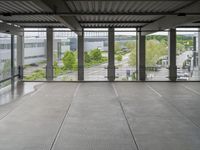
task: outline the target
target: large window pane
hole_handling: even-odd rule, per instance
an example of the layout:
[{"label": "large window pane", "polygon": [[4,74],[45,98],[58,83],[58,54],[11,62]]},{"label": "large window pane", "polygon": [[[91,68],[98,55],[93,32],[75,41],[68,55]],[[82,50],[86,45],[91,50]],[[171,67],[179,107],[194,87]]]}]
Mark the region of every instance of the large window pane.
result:
[{"label": "large window pane", "polygon": [[84,77],[86,81],[106,81],[107,79],[107,75],[108,57],[108,33],[107,29],[90,29],[90,31],[85,30],[84,49],[84,70]]},{"label": "large window pane", "polygon": [[73,32],[68,31],[66,32],[59,32],[54,31],[54,41],[53,45],[54,49],[54,58],[53,56],[54,62],[54,80],[59,81],[77,81],[78,72],[77,69],[77,62],[78,64],[77,55],[77,35]]},{"label": "large window pane", "polygon": [[115,61],[116,71],[115,69],[116,79],[114,80],[121,81],[129,81],[136,80],[136,33],[135,29],[115,29]]},{"label": "large window pane", "polygon": [[168,64],[168,32],[156,32],[158,33],[151,34],[146,36],[146,80],[154,81],[152,80],[162,81],[169,80],[168,75],[169,75]]},{"label": "large window pane", "polygon": [[29,31],[25,31],[24,36],[24,76],[24,80],[31,80],[29,81],[38,80],[45,80],[46,78],[46,34],[45,29],[44,29],[40,31],[31,32]]},{"label": "large window pane", "polygon": [[[11,36],[8,34],[0,33],[0,81],[7,79],[11,77]],[[1,83],[0,84],[0,88],[2,88],[10,84],[10,81],[9,80]]]},{"label": "large window pane", "polygon": [[200,80],[200,70],[198,58],[199,58],[198,53],[199,55],[199,34],[198,29],[192,28],[194,29],[183,29],[179,28],[178,30],[177,28],[177,38],[176,36],[177,43],[176,47],[177,51],[176,50],[177,57],[176,55],[177,71],[177,80],[180,81],[199,80]]}]

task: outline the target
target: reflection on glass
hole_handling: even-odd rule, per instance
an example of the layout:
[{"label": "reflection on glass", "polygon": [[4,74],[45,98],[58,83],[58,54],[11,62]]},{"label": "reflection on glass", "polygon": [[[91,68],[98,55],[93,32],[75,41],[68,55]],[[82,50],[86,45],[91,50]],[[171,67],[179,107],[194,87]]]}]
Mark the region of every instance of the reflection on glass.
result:
[{"label": "reflection on glass", "polygon": [[28,80],[32,81],[36,80],[38,81],[42,80],[46,80],[46,32],[25,32],[24,35],[24,80]]},{"label": "reflection on glass", "polygon": [[[8,34],[0,33],[0,81],[7,79],[11,77],[11,36]],[[10,80],[0,83],[0,89],[4,87],[5,87],[10,84]]]},{"label": "reflection on glass", "polygon": [[168,71],[169,73],[168,66],[168,32],[156,32],[158,33],[151,34],[146,36],[146,80],[152,81],[154,80],[163,81],[168,80]]},{"label": "reflection on glass", "polygon": [[198,30],[196,29],[187,30],[185,29],[178,29],[177,32],[176,43],[177,41],[176,50],[177,48],[176,54],[177,54],[176,58],[177,68],[177,80],[180,81],[198,80],[200,79],[200,75],[199,58],[199,41],[200,43],[199,39],[200,35]]},{"label": "reflection on glass", "polygon": [[78,72],[77,69],[77,62],[78,64],[77,55],[77,36],[75,33],[71,32],[67,31],[69,32],[54,32],[54,41],[53,45],[54,51],[53,57],[54,63],[54,80],[59,81],[77,81]]},{"label": "reflection on glass", "polygon": [[86,81],[106,81],[107,79],[107,75],[108,57],[108,32],[104,31],[95,31],[96,30],[89,32],[90,31],[85,32],[84,47],[84,77]]},{"label": "reflection on glass", "polygon": [[128,32],[126,29],[115,29],[115,63],[116,71],[115,69],[116,79],[114,80],[121,81],[131,81],[136,80],[136,32],[131,29],[130,28]]}]

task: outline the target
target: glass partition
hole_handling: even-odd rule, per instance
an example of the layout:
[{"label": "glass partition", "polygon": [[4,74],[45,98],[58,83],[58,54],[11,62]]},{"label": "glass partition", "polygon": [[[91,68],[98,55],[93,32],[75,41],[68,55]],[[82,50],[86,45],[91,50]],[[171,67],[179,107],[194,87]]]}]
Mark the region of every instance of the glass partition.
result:
[{"label": "glass partition", "polygon": [[150,34],[146,36],[146,80],[149,81],[165,81],[169,80],[168,75],[169,77],[168,62],[168,32],[155,32],[157,33]]},{"label": "glass partition", "polygon": [[39,29],[42,31],[31,31],[25,30],[24,35],[24,80],[35,81],[36,81],[46,80],[46,29]]},{"label": "glass partition", "polygon": [[108,58],[108,30],[106,29],[87,29],[89,30],[85,30],[84,36],[85,34],[84,41],[84,79],[87,81],[107,81],[107,76]]},{"label": "glass partition", "polygon": [[54,80],[59,81],[77,81],[78,72],[77,67],[78,60],[77,57],[77,35],[73,32],[67,31],[63,32],[59,32],[59,30],[54,30],[54,34],[53,51],[54,69]]},{"label": "glass partition", "polygon": [[199,45],[200,43],[199,38],[200,36],[199,31],[197,28],[193,28],[189,29],[179,28],[177,31],[176,41],[177,43],[176,47],[177,51],[176,52],[177,74],[177,81],[199,81],[200,79],[200,65],[198,59],[199,61]]},{"label": "glass partition", "polygon": [[115,65],[116,69],[115,71],[116,79],[114,80],[119,81],[132,81],[136,80],[136,33],[135,29],[117,29],[116,27],[115,32]]},{"label": "glass partition", "polygon": [[[2,33],[0,33],[0,81],[2,81],[7,79],[11,77],[11,35]],[[8,80],[4,82],[1,82],[0,85],[0,89],[5,87],[11,83],[10,80]]]}]

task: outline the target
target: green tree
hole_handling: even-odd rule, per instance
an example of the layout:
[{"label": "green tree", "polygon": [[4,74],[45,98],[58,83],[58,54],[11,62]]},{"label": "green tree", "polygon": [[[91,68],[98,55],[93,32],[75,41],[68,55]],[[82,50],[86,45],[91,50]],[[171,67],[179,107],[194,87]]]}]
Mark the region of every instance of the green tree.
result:
[{"label": "green tree", "polygon": [[63,58],[62,59],[64,65],[64,69],[67,70],[74,70],[76,65],[76,57],[74,53],[69,51],[66,51]]},{"label": "green tree", "polygon": [[131,50],[134,49],[136,49],[136,41],[128,41],[125,43],[125,47],[126,47]]},{"label": "green tree", "polygon": [[129,41],[125,43],[125,46],[129,49],[131,50],[129,57],[129,59],[128,64],[133,67],[136,65],[136,41]]},{"label": "green tree", "polygon": [[162,56],[168,55],[167,54],[167,44],[166,46],[165,42],[161,42],[157,40],[147,40],[146,45],[146,65],[149,66],[155,66]]},{"label": "green tree", "polygon": [[84,59],[85,63],[90,63],[91,62],[91,58],[88,52],[84,52]]},{"label": "green tree", "polygon": [[117,55],[116,60],[118,61],[122,61],[122,55],[118,54],[120,55]]},{"label": "green tree", "polygon": [[177,42],[176,47],[177,52],[176,52],[178,55],[186,51],[186,49],[184,45],[180,43],[178,43]]},{"label": "green tree", "polygon": [[119,42],[115,42],[115,54],[117,54],[121,52],[121,43]]},{"label": "green tree", "polygon": [[62,69],[58,66],[58,62],[56,61],[55,60],[53,65],[54,67],[54,75],[57,76],[62,72]]},{"label": "green tree", "polygon": [[100,49],[95,49],[91,51],[90,52],[90,56],[92,60],[97,61],[101,61],[102,57],[102,53],[101,53]]},{"label": "green tree", "polygon": [[128,64],[133,67],[136,65],[136,49],[131,49],[131,52],[129,56]]}]

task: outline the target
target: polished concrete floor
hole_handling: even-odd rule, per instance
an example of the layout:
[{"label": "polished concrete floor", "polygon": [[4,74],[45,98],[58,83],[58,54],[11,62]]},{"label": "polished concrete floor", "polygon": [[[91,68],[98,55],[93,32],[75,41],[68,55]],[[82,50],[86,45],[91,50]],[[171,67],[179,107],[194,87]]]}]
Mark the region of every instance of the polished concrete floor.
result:
[{"label": "polished concrete floor", "polygon": [[91,83],[44,83],[36,86],[36,90],[31,91],[27,93],[8,103],[0,106],[0,149],[3,150],[200,150],[200,83],[196,82],[185,83],[157,82],[145,82],[147,83],[133,82],[129,83],[121,82],[112,83],[108,82],[93,82]]}]

